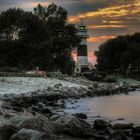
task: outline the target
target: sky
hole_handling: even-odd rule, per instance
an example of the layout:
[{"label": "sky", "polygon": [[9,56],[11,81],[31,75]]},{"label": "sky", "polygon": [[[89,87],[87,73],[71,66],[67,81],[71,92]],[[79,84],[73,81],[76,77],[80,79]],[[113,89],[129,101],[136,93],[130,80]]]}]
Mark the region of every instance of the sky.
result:
[{"label": "sky", "polygon": [[26,10],[31,10],[40,3],[45,6],[49,4],[54,3],[65,8],[68,12],[68,21],[70,22],[77,23],[81,18],[85,20],[84,21],[88,29],[88,33],[90,37],[88,39],[88,56],[90,62],[95,63],[96,59],[94,55],[94,51],[98,50],[98,46],[106,40],[112,38],[113,38],[119,35],[132,34],[136,32],[140,32],[140,0],[0,0],[0,11],[2,11],[7,9],[11,7],[20,7]]}]

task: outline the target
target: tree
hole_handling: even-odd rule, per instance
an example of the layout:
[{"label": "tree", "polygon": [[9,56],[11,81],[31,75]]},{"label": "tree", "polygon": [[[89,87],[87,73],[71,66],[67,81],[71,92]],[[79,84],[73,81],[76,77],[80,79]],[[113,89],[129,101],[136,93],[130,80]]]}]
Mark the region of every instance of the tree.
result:
[{"label": "tree", "polygon": [[73,70],[74,62],[71,56],[71,52],[73,48],[77,47],[80,42],[80,40],[77,34],[77,30],[74,24],[69,24],[67,21],[67,11],[61,7],[54,4],[49,5],[48,7],[44,7],[39,4],[38,6],[34,8],[34,12],[25,12],[24,10],[17,8],[10,9],[1,13],[0,16],[0,51],[1,49],[0,56],[0,67],[4,66],[17,67],[23,70],[32,69],[38,66],[42,69],[49,71],[61,70],[62,72],[70,74]]},{"label": "tree", "polygon": [[125,75],[128,69],[131,65],[131,70],[132,68],[135,72],[136,71],[140,72],[139,70],[140,64],[140,56],[139,58],[140,50],[140,33],[136,33],[132,35],[120,36],[119,36],[114,39],[109,40],[104,43],[99,47],[99,51],[96,52],[97,60],[97,69],[100,71],[105,71],[109,73],[113,73],[117,70],[118,71],[124,75]]},{"label": "tree", "polygon": [[11,8],[6,11],[1,12],[0,17],[0,40],[12,40],[16,37],[16,33],[17,33],[19,28],[18,27],[18,21],[20,17],[21,17],[24,12],[22,9],[18,8]]}]

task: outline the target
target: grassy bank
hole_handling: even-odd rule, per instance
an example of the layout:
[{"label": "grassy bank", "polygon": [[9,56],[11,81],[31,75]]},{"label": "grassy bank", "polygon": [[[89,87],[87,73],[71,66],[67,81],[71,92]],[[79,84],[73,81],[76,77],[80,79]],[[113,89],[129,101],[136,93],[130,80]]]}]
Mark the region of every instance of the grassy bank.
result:
[{"label": "grassy bank", "polygon": [[10,72],[0,72],[0,77],[41,77],[41,75],[37,74],[30,74],[24,73]]},{"label": "grassy bank", "polygon": [[118,82],[123,82],[129,84],[140,84],[140,80],[137,80],[133,78],[120,76],[113,76],[115,80],[116,79]]}]

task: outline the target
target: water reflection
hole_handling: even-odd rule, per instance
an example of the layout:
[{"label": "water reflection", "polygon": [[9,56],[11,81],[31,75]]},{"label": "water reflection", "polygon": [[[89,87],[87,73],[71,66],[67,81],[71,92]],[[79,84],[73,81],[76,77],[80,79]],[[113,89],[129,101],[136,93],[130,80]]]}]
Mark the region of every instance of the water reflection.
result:
[{"label": "water reflection", "polygon": [[110,120],[111,120],[114,122],[118,121],[119,118],[123,118],[126,119],[122,122],[132,122],[135,124],[136,124],[140,125],[140,91],[134,91],[136,92],[131,92],[130,95],[123,95],[125,94],[119,95],[109,96],[99,97],[89,98],[85,98],[78,100],[78,102],[74,104],[71,104],[71,102],[67,102],[66,105],[66,109],[65,107],[64,112],[67,112],[73,114],[78,112],[82,112],[87,114],[90,122],[93,121],[96,117],[93,116],[100,116],[105,119]]}]

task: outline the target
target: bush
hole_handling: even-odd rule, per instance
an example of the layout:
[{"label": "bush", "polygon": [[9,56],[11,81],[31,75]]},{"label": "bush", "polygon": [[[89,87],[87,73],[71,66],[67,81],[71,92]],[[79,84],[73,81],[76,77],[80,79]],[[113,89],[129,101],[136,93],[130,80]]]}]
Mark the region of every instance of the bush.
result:
[{"label": "bush", "polygon": [[21,73],[17,72],[19,73],[13,72],[0,72],[0,77],[41,77],[41,75],[37,74],[31,74]]},{"label": "bush", "polygon": [[101,75],[94,75],[90,74],[92,75],[86,75],[85,77],[90,80],[94,81],[98,81],[99,82],[103,81],[103,76]]},{"label": "bush", "polygon": [[19,68],[13,67],[0,67],[0,72],[21,72],[21,70],[17,69]]},{"label": "bush", "polygon": [[107,75],[107,73],[102,71],[100,71],[95,74],[100,75],[104,77],[104,79]]},{"label": "bush", "polygon": [[104,80],[104,82],[112,83],[116,83],[117,81],[114,77],[110,76],[107,76]]}]

